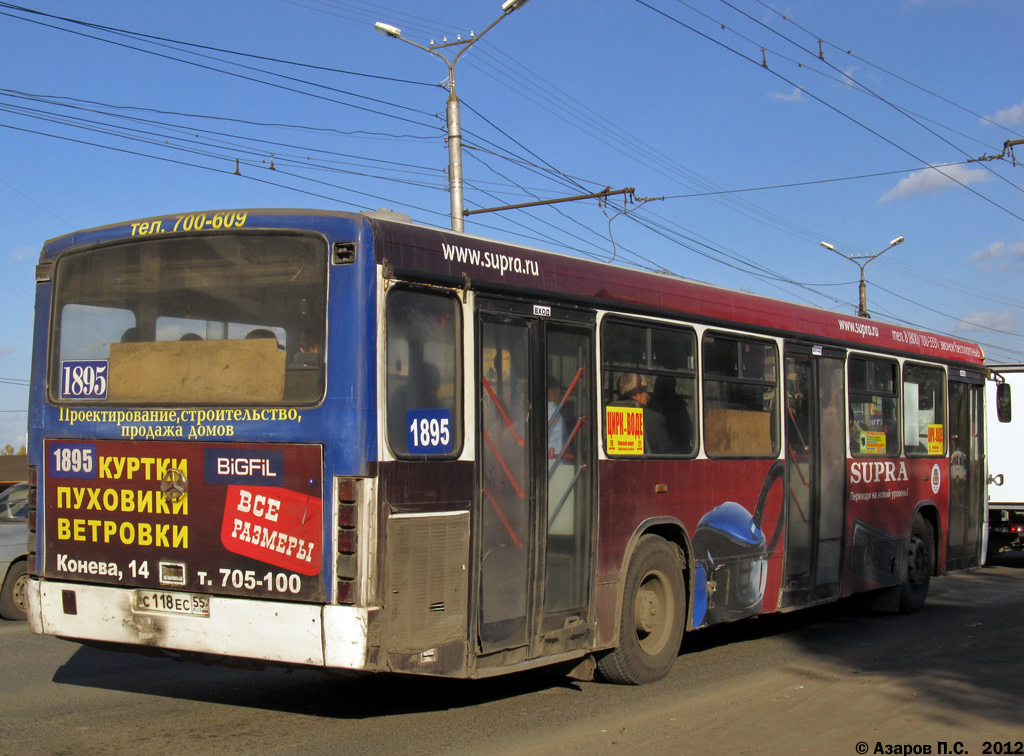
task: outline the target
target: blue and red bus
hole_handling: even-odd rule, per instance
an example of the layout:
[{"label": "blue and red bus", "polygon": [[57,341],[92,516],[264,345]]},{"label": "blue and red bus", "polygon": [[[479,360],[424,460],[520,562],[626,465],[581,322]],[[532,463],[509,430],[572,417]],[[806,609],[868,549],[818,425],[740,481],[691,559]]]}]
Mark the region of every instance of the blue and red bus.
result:
[{"label": "blue and red bus", "polygon": [[476,678],[558,662],[615,682],[646,683],[668,674],[687,631],[731,620],[805,607],[868,591],[892,610],[919,610],[933,576],[979,564],[984,530],[984,359],[980,347],[957,339],[420,225],[396,214],[254,209],[161,216],[78,232],[46,242],[38,265],[30,419],[33,547],[29,562],[29,617],[32,630],[77,641],[202,659]]}]

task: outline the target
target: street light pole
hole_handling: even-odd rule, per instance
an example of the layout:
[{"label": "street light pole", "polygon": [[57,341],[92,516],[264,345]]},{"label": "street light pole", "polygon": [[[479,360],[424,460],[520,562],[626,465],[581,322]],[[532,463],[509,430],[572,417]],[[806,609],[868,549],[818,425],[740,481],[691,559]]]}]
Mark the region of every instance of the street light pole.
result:
[{"label": "street light pole", "polygon": [[865,268],[867,264],[876,259],[890,249],[900,244],[904,241],[904,237],[900,236],[890,242],[889,246],[884,249],[880,252],[872,255],[846,255],[838,251],[832,244],[822,241],[821,246],[834,252],[842,257],[851,261],[858,265],[860,269],[859,298],[859,303],[858,316],[864,318],[870,318],[866,306],[866,297]]},{"label": "street light pole", "polygon": [[[529,0],[506,0],[502,5],[502,14],[478,35],[469,34],[471,38],[438,44],[422,45],[401,36],[401,30],[391,25],[380,22],[375,23],[375,30],[387,36],[398,39],[427,52],[443,60],[448,68],[446,115],[449,161],[448,167],[451,217],[451,226],[453,231],[462,232],[464,228],[464,215],[461,116],[460,102],[456,93],[455,66],[460,57],[476,42],[505,17],[525,4]],[[456,46],[462,48],[450,59],[437,50]]]}]

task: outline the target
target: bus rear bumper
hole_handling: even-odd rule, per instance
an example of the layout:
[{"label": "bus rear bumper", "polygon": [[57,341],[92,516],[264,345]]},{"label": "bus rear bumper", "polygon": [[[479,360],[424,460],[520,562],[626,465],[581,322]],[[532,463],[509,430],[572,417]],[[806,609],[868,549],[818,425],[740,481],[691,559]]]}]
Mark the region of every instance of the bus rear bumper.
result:
[{"label": "bus rear bumper", "polygon": [[209,616],[161,612],[141,612],[133,609],[133,589],[31,579],[28,584],[28,618],[32,632],[83,641],[92,641],[258,660],[268,663],[358,670],[367,668],[368,631],[371,608],[314,605],[251,599],[209,596]]}]

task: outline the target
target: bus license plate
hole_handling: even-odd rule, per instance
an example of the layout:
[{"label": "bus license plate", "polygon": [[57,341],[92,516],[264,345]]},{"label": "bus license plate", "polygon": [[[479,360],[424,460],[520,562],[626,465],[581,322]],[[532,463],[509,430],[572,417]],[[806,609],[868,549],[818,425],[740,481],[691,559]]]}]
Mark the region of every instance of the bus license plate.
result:
[{"label": "bus license plate", "polygon": [[181,614],[204,617],[210,617],[210,600],[208,596],[195,594],[145,590],[135,590],[132,596],[132,611],[138,613],[164,613]]}]

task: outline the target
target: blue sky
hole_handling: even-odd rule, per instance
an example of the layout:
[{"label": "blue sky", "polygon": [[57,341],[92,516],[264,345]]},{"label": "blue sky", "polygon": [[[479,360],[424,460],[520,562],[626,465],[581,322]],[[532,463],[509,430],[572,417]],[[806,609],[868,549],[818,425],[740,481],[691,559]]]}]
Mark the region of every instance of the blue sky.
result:
[{"label": "blue sky", "polygon": [[[466,206],[472,209],[633,187],[638,201],[582,202],[466,218],[467,232],[681,276],[850,313],[856,312],[858,267],[842,257],[879,253],[900,235],[906,241],[867,265],[867,305],[872,317],[978,341],[993,362],[1024,362],[1021,292],[1024,275],[1024,164],[1014,165],[1004,143],[1024,137],[1024,4],[1017,0],[862,0],[851,2],[744,0],[533,0],[504,19],[463,55],[456,67],[465,145]],[[251,207],[389,208],[442,228],[450,224],[445,172],[443,62],[422,50],[373,32],[375,20],[398,26],[405,38],[425,45],[479,33],[501,15],[500,1],[235,0],[162,2],[27,0],[0,7],[0,308],[0,444],[24,444],[35,265],[42,242],[76,229],[174,212]]]}]

